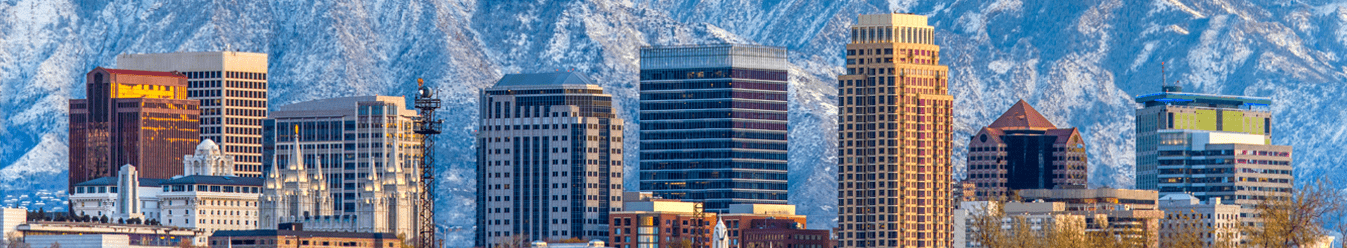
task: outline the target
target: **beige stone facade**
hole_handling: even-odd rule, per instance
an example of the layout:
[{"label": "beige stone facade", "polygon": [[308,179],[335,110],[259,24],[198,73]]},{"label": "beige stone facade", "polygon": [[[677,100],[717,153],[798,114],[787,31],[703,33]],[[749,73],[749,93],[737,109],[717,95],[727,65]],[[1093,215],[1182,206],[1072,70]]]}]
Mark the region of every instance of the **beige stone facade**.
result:
[{"label": "beige stone facade", "polygon": [[859,22],[851,27],[851,43],[846,45],[847,74],[838,76],[839,93],[838,126],[839,153],[838,194],[838,247],[946,247],[950,245],[951,125],[951,105],[954,98],[948,94],[948,67],[940,65],[940,47],[934,44],[934,28],[926,24],[926,16],[905,14],[860,15]]},{"label": "beige stone facade", "polygon": [[622,144],[624,121],[614,113],[611,95],[582,75],[569,72],[506,75],[492,87],[481,91],[477,139],[477,215],[476,246],[493,247],[512,238],[522,236],[529,240],[602,239],[608,236],[608,213],[621,210],[623,173]]}]

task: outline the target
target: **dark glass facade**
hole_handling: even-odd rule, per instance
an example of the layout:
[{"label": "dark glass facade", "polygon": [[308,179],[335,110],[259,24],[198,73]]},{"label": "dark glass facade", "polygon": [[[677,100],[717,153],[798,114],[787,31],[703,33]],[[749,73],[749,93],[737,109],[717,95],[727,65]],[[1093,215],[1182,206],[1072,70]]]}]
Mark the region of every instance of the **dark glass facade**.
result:
[{"label": "dark glass facade", "polygon": [[71,99],[70,104],[70,149],[69,186],[100,177],[115,176],[120,165],[130,164],[141,168],[143,178],[169,178],[183,173],[182,160],[184,155],[192,155],[199,140],[198,132],[199,108],[198,101],[186,99],[187,78],[179,73],[106,69],[98,67],[86,75],[87,99]]},{"label": "dark glass facade", "polygon": [[785,68],[784,50],[778,48],[732,45],[680,47],[651,47],[642,50],[640,118],[640,189],[666,199],[680,199],[705,202],[707,211],[724,211],[730,204],[749,203],[787,203],[787,143],[788,121],[787,108],[788,74]]}]

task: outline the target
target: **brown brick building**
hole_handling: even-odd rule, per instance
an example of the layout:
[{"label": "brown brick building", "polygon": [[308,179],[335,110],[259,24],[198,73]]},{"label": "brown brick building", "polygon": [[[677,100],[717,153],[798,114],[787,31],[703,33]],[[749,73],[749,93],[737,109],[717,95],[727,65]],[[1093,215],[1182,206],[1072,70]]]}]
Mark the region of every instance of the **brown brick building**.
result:
[{"label": "brown brick building", "polygon": [[697,214],[696,203],[673,200],[652,200],[639,202],[626,202],[625,211],[611,213],[609,245],[615,248],[639,248],[674,247],[684,240],[691,242],[693,248],[702,248],[711,247],[711,238],[718,216],[725,224],[730,248],[741,248],[743,231],[749,228],[752,220],[775,219],[795,223],[801,229],[805,228],[806,216],[794,215],[794,205],[770,204],[731,204],[725,214],[709,213]]},{"label": "brown brick building", "polygon": [[754,219],[749,222],[749,227],[742,229],[741,237],[742,243],[739,247],[748,248],[832,248],[836,244],[830,237],[830,230],[808,230],[794,221],[783,219]]},{"label": "brown brick building", "polygon": [[199,139],[199,101],[187,99],[187,77],[180,73],[147,71],[107,69],[99,67],[86,74],[86,99],[71,99],[69,105],[70,152],[69,185],[97,178],[114,176],[119,166],[129,164],[139,167],[146,178],[169,178],[183,173],[182,160],[184,155],[192,154]]},{"label": "brown brick building", "polygon": [[1013,199],[1006,194],[1023,189],[1052,189],[1064,186],[1085,186],[1087,182],[1087,156],[1083,139],[1076,128],[1058,128],[1049,121],[1025,101],[1020,100],[991,124],[984,127],[971,137],[968,150],[968,182],[973,183],[976,189],[975,200]]},{"label": "brown brick building", "polygon": [[216,231],[209,239],[208,246],[212,248],[279,248],[283,247],[316,248],[338,247],[399,248],[403,245],[402,240],[390,233],[323,232],[286,230],[230,230],[228,231]]}]

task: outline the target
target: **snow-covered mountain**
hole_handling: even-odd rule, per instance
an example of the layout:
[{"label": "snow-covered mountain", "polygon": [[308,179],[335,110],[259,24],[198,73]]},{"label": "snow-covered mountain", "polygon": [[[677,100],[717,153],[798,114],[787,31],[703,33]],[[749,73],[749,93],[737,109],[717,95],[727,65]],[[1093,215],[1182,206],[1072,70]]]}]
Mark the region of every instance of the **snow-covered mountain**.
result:
[{"label": "snow-covered mountain", "polygon": [[[440,211],[437,216],[452,238],[448,244],[467,244],[472,230],[473,144],[476,91],[490,85],[503,74],[571,70],[587,73],[614,95],[630,127],[636,127],[638,52],[640,46],[737,42],[782,46],[791,50],[791,201],[810,217],[811,228],[828,228],[835,224],[835,75],[842,71],[846,30],[859,14],[906,12],[929,15],[950,72],[956,102],[955,164],[962,171],[965,139],[1019,99],[1027,100],[1057,125],[1079,127],[1089,145],[1091,184],[1124,188],[1133,186],[1133,96],[1157,91],[1161,83],[1160,62],[1169,64],[1167,78],[1195,92],[1274,97],[1274,143],[1295,146],[1294,163],[1301,181],[1321,176],[1347,178],[1336,166],[1347,161],[1336,153],[1347,146],[1347,60],[1347,1],[1307,0],[1137,0],[1023,1],[1017,0],[831,0],[612,0],[566,1],[401,0],[335,1],[154,0],[132,1],[64,0],[0,0],[0,159],[0,193],[8,196],[3,204],[50,208],[62,205],[67,155],[66,100],[85,97],[81,75],[96,66],[113,67],[116,54],[233,49],[269,53],[273,106],[328,97],[375,94],[409,95],[417,78],[424,78],[447,98],[447,132],[439,138]],[[637,159],[633,151],[625,158],[634,166]],[[637,127],[624,134],[637,140]],[[627,187],[636,189],[634,178],[628,178]]]}]

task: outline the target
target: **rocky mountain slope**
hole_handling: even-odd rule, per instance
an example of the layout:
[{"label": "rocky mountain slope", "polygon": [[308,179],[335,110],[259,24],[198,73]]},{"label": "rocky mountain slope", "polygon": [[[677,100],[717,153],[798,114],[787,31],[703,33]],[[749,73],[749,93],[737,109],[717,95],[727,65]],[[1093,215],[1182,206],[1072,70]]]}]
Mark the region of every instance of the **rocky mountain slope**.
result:
[{"label": "rocky mountain slope", "polygon": [[[1347,2],[1320,0],[1187,0],[984,1],[952,0],[931,1],[697,0],[488,1],[474,0],[264,1],[152,0],[133,2],[53,0],[0,0],[0,167],[0,194],[7,196],[4,205],[53,208],[62,205],[67,155],[66,100],[85,97],[81,75],[96,66],[113,67],[116,54],[230,49],[270,53],[272,106],[328,97],[375,94],[410,95],[416,78],[424,78],[447,98],[447,132],[440,137],[440,223],[449,231],[451,244],[464,244],[472,230],[473,144],[476,93],[504,74],[572,70],[587,73],[614,95],[631,128],[625,136],[638,139],[636,115],[638,50],[641,46],[738,42],[783,46],[791,50],[791,201],[810,217],[810,228],[828,228],[835,224],[835,75],[840,73],[847,29],[858,14],[905,12],[929,15],[943,49],[942,63],[951,66],[952,93],[956,99],[955,164],[962,172],[965,138],[1021,98],[1031,103],[1058,126],[1079,127],[1088,143],[1092,185],[1131,188],[1133,172],[1133,96],[1157,91],[1161,83],[1160,62],[1169,64],[1167,78],[1194,92],[1274,97],[1274,143],[1295,146],[1296,173],[1302,181],[1321,176],[1347,178],[1338,166],[1347,160],[1335,154],[1347,147],[1347,62]],[[626,164],[637,165],[635,152],[629,152]],[[626,185],[635,190],[634,177]]]}]

